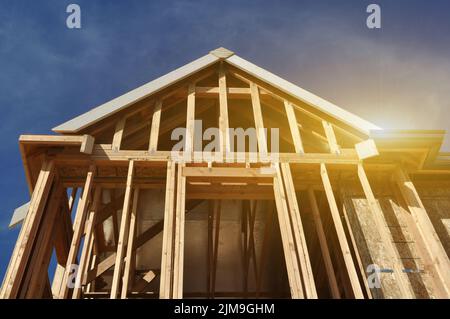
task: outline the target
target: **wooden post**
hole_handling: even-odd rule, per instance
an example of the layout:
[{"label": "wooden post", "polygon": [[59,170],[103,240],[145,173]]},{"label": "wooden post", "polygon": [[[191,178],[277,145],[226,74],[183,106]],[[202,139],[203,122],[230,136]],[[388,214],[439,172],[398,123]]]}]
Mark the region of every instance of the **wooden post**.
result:
[{"label": "wooden post", "polygon": [[173,233],[174,200],[175,190],[176,170],[176,166],[175,162],[168,162],[167,166],[166,189],[165,200],[164,223],[162,251],[160,288],[159,295],[160,299],[169,299],[171,295],[171,289],[172,259]]},{"label": "wooden post", "polygon": [[[73,235],[73,230],[72,225],[71,214],[69,210],[69,205],[63,202],[62,209],[57,217],[54,238],[54,246],[57,260],[58,264],[54,276],[51,289],[54,299],[59,297],[61,288],[63,284],[64,275],[65,271],[65,265],[67,264],[67,260]],[[64,196],[64,200],[68,199]]]},{"label": "wooden post", "polygon": [[363,299],[364,297],[358,278],[356,270],[351,254],[350,250],[345,233],[340,216],[340,215],[335,199],[333,191],[325,164],[322,163],[320,166],[320,172],[325,192],[328,202],[331,214],[334,224],[344,261],[350,281],[353,293],[356,299]]},{"label": "wooden post", "polygon": [[191,83],[188,89],[187,107],[186,130],[186,143],[184,151],[188,154],[191,159],[194,151],[194,144],[195,122],[195,84]]},{"label": "wooden post", "polygon": [[216,209],[215,208],[215,213],[214,220],[215,218],[214,237],[213,262],[212,273],[212,278],[211,287],[212,297],[214,297],[216,282],[217,263],[218,257],[219,237],[220,233],[220,229],[221,207],[221,202],[219,199],[214,206]]},{"label": "wooden post", "polygon": [[407,274],[403,272],[403,266],[399,256],[393,243],[392,237],[389,231],[381,208],[374,195],[362,164],[358,164],[358,174],[362,187],[376,223],[376,227],[380,236],[387,255],[392,264],[391,265],[394,272],[393,274],[399,287],[402,298],[414,298],[414,293],[408,279]]},{"label": "wooden post", "polygon": [[184,255],[184,240],[185,218],[185,204],[186,190],[185,192],[186,184],[186,178],[183,174],[183,170],[184,164],[178,164],[177,192],[175,224],[174,260],[174,264],[173,269],[174,274],[173,283],[173,298],[177,299],[181,299],[183,296],[183,287]]},{"label": "wooden post", "polygon": [[333,127],[330,123],[326,121],[322,121],[322,122],[331,153],[340,154],[340,150],[334,131]]},{"label": "wooden post", "polygon": [[126,122],[126,118],[122,118],[117,122],[114,135],[113,137],[112,146],[112,150],[117,152],[118,151],[120,150],[122,139]]},{"label": "wooden post", "polygon": [[296,194],[289,163],[281,163],[281,170],[283,177],[289,211],[292,223],[291,225],[296,243],[298,252],[298,257],[301,269],[305,288],[306,296],[309,299],[317,299],[317,294],[307,246],[302,223]]},{"label": "wooden post", "polygon": [[221,136],[220,141],[220,149],[224,156],[230,151],[231,143],[230,145],[229,126],[228,110],[227,97],[227,93],[226,74],[224,68],[224,64],[221,62],[219,72],[219,103],[220,109],[219,124],[219,128]]},{"label": "wooden post", "polygon": [[150,137],[149,148],[149,152],[150,154],[156,152],[157,150],[159,135],[160,121],[161,117],[162,105],[162,101],[158,100],[153,111],[152,123],[151,128]]},{"label": "wooden post", "polygon": [[442,245],[425,208],[413,183],[409,177],[408,173],[403,168],[397,168],[394,174],[394,179],[397,184],[414,221],[429,253],[432,258],[432,263],[447,293],[447,297],[450,298],[450,261]]},{"label": "wooden post", "polygon": [[24,221],[14,250],[7,270],[4,278],[4,282],[0,296],[1,299],[8,299],[17,297],[26,266],[29,260],[39,224],[43,214],[48,195],[49,194],[55,173],[55,170],[53,161],[45,160],[43,164],[31,198],[30,204],[27,215]]},{"label": "wooden post", "polygon": [[314,190],[310,187],[308,190],[308,194],[311,207],[316,230],[318,237],[323,259],[324,260],[327,277],[331,291],[332,297],[335,299],[341,299],[339,288],[337,284],[336,276],[334,270],[331,257],[329,250],[325,233],[319,210],[314,192]]},{"label": "wooden post", "polygon": [[366,274],[366,270],[364,267],[355,237],[353,233],[352,226],[349,219],[347,210],[344,201],[346,194],[344,187],[340,187],[341,193],[342,211],[345,223],[349,231],[349,235],[353,250],[354,250],[356,259],[358,266],[361,278],[362,278],[367,298],[369,299],[373,299],[372,293],[369,286],[368,279]]},{"label": "wooden post", "polygon": [[74,205],[78,190],[78,188],[77,187],[73,187],[71,193],[68,203],[68,208],[70,213],[72,212]]},{"label": "wooden post", "polygon": [[123,262],[126,244],[126,240],[128,236],[129,225],[130,217],[130,203],[132,190],[132,186],[134,173],[134,162],[132,159],[129,163],[128,170],[125,193],[120,226],[119,239],[117,243],[117,247],[116,258],[113,277],[110,299],[116,299],[118,295],[119,291],[119,287],[121,283]]},{"label": "wooden post", "polygon": [[43,284],[42,276],[48,274],[48,268],[50,261],[50,256],[53,248],[54,228],[57,215],[61,210],[61,202],[62,194],[64,190],[62,186],[56,178],[52,188],[52,195],[49,197],[48,206],[42,220],[35,242],[31,259],[27,268],[27,272],[25,275],[25,279],[20,292],[20,298],[40,298],[41,285]]},{"label": "wooden post", "polygon": [[295,150],[295,152],[299,154],[303,154],[304,150],[302,141],[298,125],[293,107],[291,103],[285,100],[284,99],[284,103],[286,115],[288,120],[291,133],[294,144]]},{"label": "wooden post", "polygon": [[89,169],[82,194],[77,207],[77,210],[73,225],[74,231],[68,256],[63,279],[62,285],[60,291],[59,298],[64,299],[68,297],[69,291],[69,277],[71,277],[71,272],[75,269],[71,268],[75,265],[78,253],[82,235],[83,235],[88,206],[91,194],[91,190],[96,169],[94,165],[90,165]]},{"label": "wooden post", "polygon": [[136,246],[135,244],[136,238],[137,221],[139,194],[139,188],[136,188],[134,191],[133,203],[129,228],[129,232],[127,246],[126,258],[123,278],[123,282],[121,296],[122,300],[126,298],[130,287],[130,280],[132,284],[134,281],[135,256]]},{"label": "wooden post", "polygon": [[93,205],[90,209],[89,215],[87,219],[85,229],[86,229],[84,241],[78,269],[76,277],[75,286],[73,290],[72,299],[79,299],[81,295],[82,289],[82,285],[83,279],[87,270],[89,259],[88,259],[90,251],[91,240],[93,239],[93,232],[95,221],[95,219],[101,196],[102,190],[100,186],[97,186],[94,193]]},{"label": "wooden post", "polygon": [[273,180],[274,193],[281,236],[287,271],[291,293],[291,297],[294,299],[304,298],[299,268],[297,261],[297,257],[295,249],[295,244],[289,222],[289,216],[288,209],[282,183],[282,179],[279,168],[277,165],[277,173]]}]

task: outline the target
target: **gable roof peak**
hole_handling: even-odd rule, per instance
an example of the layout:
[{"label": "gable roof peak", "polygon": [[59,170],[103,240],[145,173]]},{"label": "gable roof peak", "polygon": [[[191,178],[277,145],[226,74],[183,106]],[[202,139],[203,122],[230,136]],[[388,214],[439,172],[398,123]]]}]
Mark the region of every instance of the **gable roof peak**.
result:
[{"label": "gable roof peak", "polygon": [[220,59],[226,59],[234,55],[234,52],[223,47],[220,47],[214,50],[210,51],[210,55],[211,54],[215,56]]}]

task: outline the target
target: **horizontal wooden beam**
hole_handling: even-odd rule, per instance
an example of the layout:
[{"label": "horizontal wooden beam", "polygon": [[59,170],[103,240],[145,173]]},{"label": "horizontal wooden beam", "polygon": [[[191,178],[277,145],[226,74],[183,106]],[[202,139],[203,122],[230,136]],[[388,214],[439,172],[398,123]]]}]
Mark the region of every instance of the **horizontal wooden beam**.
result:
[{"label": "horizontal wooden beam", "polygon": [[95,140],[93,136],[87,135],[73,135],[69,136],[63,135],[21,135],[19,138],[19,145],[28,145],[51,146],[80,146],[80,152],[86,154],[91,154],[93,149]]},{"label": "horizontal wooden beam", "polygon": [[208,177],[215,178],[224,178],[228,177],[245,178],[264,178],[271,177],[275,176],[275,170],[269,167],[263,168],[229,168],[215,167],[211,168],[205,167],[183,167],[183,176],[188,177],[200,177],[204,178]]},{"label": "horizontal wooden beam", "polygon": [[[227,97],[233,99],[251,99],[251,92],[249,88],[233,87],[228,87],[226,91],[227,93]],[[197,98],[215,98],[219,96],[220,92],[220,87],[196,87],[195,92]],[[187,96],[186,92],[181,91],[177,93],[177,96],[183,97]],[[268,92],[262,92],[262,95],[268,95]]]}]

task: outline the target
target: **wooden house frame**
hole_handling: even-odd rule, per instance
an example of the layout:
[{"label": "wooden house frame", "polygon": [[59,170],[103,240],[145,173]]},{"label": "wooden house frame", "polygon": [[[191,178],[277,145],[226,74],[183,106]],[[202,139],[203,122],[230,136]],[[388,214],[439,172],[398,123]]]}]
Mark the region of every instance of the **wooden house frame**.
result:
[{"label": "wooden house frame", "polygon": [[[21,135],[19,144],[31,198],[30,203],[16,211],[13,223],[22,225],[3,283],[0,298],[218,298],[222,297],[347,298],[450,298],[450,290],[450,202],[450,155],[439,152],[445,132],[440,130],[384,130],[318,97],[239,57],[227,49],[219,48],[203,57],[54,128],[56,135]],[[220,148],[226,155],[229,127],[279,128],[281,141],[278,162],[179,162],[171,157],[170,131],[183,126],[194,135],[194,119],[201,119],[210,127],[218,127],[221,133]],[[194,249],[186,250],[189,241],[200,241],[193,232],[186,237],[188,220],[200,204],[207,208],[201,221],[206,235]],[[156,259],[160,266],[147,269],[136,265],[152,251],[147,244],[158,236],[161,240]],[[204,251],[204,270],[186,275],[186,263],[199,254]],[[163,217],[144,229],[143,210],[158,210],[160,206]],[[235,271],[228,259],[239,259],[241,264],[236,287],[227,283]],[[234,239],[222,232],[231,230],[240,236],[240,252],[226,246]],[[268,137],[262,134],[258,139],[258,151],[267,148]],[[48,274],[53,254],[56,263],[53,279]],[[233,209],[237,220],[223,219]],[[199,153],[188,140],[186,151]],[[185,288],[197,287],[201,276],[202,288],[196,291]],[[113,241],[106,239],[110,230]]]}]

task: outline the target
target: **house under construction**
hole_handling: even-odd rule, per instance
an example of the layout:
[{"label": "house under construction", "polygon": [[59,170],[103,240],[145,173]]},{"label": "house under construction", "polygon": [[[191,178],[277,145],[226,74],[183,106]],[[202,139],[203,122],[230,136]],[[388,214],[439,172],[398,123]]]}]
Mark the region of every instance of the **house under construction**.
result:
[{"label": "house under construction", "polygon": [[[226,49],[220,48],[184,66],[54,128],[55,135],[21,135],[19,144],[31,198],[30,202],[15,211],[12,224],[22,225],[2,286],[0,298],[375,298],[450,298],[450,154],[440,153],[445,130],[385,130],[243,59]],[[269,149],[274,136],[257,133],[257,154],[248,149],[241,154],[227,148],[230,142],[229,128],[279,129],[279,147],[276,156],[264,161],[261,154]],[[202,156],[209,141],[194,143],[199,138],[194,120],[202,120],[201,134],[209,128],[218,128],[221,134],[215,151],[219,159],[209,160]],[[172,151],[177,142],[171,133],[181,126],[187,133],[183,151],[201,160],[175,160]]]}]

